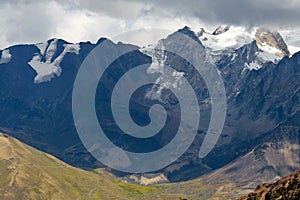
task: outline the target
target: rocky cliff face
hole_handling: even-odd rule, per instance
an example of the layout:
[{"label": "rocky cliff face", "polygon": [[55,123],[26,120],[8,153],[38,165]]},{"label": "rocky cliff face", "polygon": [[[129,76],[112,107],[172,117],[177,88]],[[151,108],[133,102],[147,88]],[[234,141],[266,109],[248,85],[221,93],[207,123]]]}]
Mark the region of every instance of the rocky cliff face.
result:
[{"label": "rocky cliff face", "polygon": [[286,44],[282,37],[279,33],[275,31],[271,31],[267,29],[266,29],[261,28],[257,30],[255,34],[255,38],[258,44],[262,46],[264,46],[268,45],[273,48],[274,48],[273,50],[277,55],[282,57],[285,56],[289,56],[290,54],[290,53]]}]

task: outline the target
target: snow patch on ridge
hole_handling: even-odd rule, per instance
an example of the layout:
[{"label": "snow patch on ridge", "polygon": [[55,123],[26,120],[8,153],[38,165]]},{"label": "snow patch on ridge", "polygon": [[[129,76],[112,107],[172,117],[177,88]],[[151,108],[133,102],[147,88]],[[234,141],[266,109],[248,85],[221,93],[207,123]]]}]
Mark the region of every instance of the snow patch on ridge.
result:
[{"label": "snow patch on ridge", "polygon": [[10,50],[8,49],[6,49],[2,51],[2,54],[0,58],[0,64],[2,64],[10,62],[12,55],[10,54]]},{"label": "snow patch on ridge", "polygon": [[263,66],[261,65],[254,61],[255,62],[251,62],[250,64],[245,63],[247,64],[245,64],[248,69],[253,70],[257,70],[261,68]]},{"label": "snow patch on ridge", "polygon": [[277,63],[280,59],[280,57],[276,56],[277,55],[264,51],[260,51],[262,52],[258,52],[257,55],[261,60],[262,58],[262,61],[266,61],[264,62],[270,61],[274,63]]},{"label": "snow patch on ridge", "polygon": [[33,57],[33,58],[28,64],[36,71],[37,75],[34,80],[34,83],[39,83],[49,81],[56,76],[60,76],[61,72],[62,71],[60,67],[54,65],[56,64],[52,63],[46,62],[41,62],[41,57],[38,55],[37,55]]},{"label": "snow patch on ridge", "polygon": [[267,45],[269,44],[264,43],[261,45],[258,44],[259,49],[264,50],[262,51],[269,52],[270,54],[277,55],[275,54],[280,54],[281,52],[280,50],[274,47]]},{"label": "snow patch on ridge", "polygon": [[[40,54],[34,56],[30,62],[28,64],[36,71],[37,75],[34,80],[34,83],[40,83],[44,82],[49,81],[53,78],[58,77],[61,75],[62,71],[60,64],[64,57],[67,53],[72,53],[79,54],[80,49],[80,45],[78,44],[64,44],[64,49],[62,53],[52,62],[51,61],[57,49],[57,39],[54,39],[49,45],[47,49],[47,47],[48,43],[40,43],[36,45],[39,49],[40,50]],[[44,62],[41,61],[42,57],[45,54],[46,61]]]},{"label": "snow patch on ridge", "polygon": [[49,45],[47,49],[46,56],[46,61],[50,61],[55,53],[57,49],[57,41],[59,40],[55,39],[49,44]]},{"label": "snow patch on ridge", "polygon": [[64,45],[64,50],[53,62],[56,66],[60,66],[59,65],[63,59],[66,54],[69,53],[74,53],[78,55],[80,50],[80,45],[78,44],[64,44],[63,47]]}]

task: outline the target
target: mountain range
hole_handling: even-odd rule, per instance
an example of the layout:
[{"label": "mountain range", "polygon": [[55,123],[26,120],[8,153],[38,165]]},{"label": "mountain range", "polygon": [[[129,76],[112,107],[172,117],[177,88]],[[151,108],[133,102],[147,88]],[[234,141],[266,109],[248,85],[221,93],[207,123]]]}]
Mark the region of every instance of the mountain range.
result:
[{"label": "mountain range", "polygon": [[[37,44],[25,44],[12,46],[0,51],[0,131],[16,138],[29,145],[52,155],[75,167],[92,170],[105,166],[94,158],[84,147],[77,133],[72,114],[72,94],[75,78],[80,66],[88,54],[98,45],[107,40],[109,44],[101,59],[123,49],[133,49],[127,55],[119,58],[113,65],[114,72],[108,73],[111,83],[103,88],[98,86],[95,101],[97,113],[104,112],[105,119],[109,119],[109,112],[102,107],[110,95],[100,95],[101,90],[113,91],[113,86],[128,68],[147,63],[151,72],[163,74],[164,65],[169,65],[180,73],[167,78],[176,82],[176,87],[181,87],[181,79],[185,77],[189,79],[197,96],[201,110],[201,119],[198,134],[189,149],[175,162],[159,171],[154,172],[150,176],[167,177],[159,181],[175,182],[189,180],[202,176],[204,183],[230,183],[248,192],[262,182],[274,181],[300,168],[300,87],[299,81],[300,73],[300,54],[297,44],[290,45],[286,43],[285,38],[278,32],[263,28],[250,28],[227,26],[221,26],[211,33],[201,29],[197,30],[185,27],[149,46],[156,47],[173,46],[184,49],[191,55],[203,57],[209,65],[217,68],[223,80],[227,97],[227,111],[223,131],[214,149],[204,158],[198,158],[199,149],[205,137],[211,114],[211,101],[209,92],[204,80],[195,73],[191,73],[192,65],[181,58],[167,51],[147,51],[147,47],[141,48],[131,44],[115,43],[105,38],[99,39],[96,44],[85,42],[75,44],[59,39],[53,39]],[[160,148],[168,143],[174,136],[171,125],[160,135],[137,145],[137,141],[128,137],[108,121],[105,125],[110,132],[106,135],[115,143],[125,149],[136,152],[145,152]],[[167,93],[161,93],[155,87],[137,94],[135,98],[144,100],[134,107],[135,118],[141,124],[147,124],[148,118],[143,116],[148,113],[147,108],[157,102],[171,110],[177,107],[179,102]],[[195,55],[189,41],[178,40],[178,33],[185,35],[198,42],[201,53]],[[139,183],[144,174],[132,175],[108,169],[115,174],[129,181]],[[176,119],[177,111],[171,114]]]}]

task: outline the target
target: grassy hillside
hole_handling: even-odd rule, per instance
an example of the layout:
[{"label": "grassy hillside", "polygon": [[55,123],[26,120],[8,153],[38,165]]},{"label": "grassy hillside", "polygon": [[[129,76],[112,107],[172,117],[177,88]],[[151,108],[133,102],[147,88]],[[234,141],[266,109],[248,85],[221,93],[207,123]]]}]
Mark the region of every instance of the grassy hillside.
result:
[{"label": "grassy hillside", "polygon": [[[2,135],[0,139],[0,199],[86,199],[138,199],[142,197],[149,196],[154,194],[158,195],[162,192],[156,187],[144,187],[136,185],[127,184],[102,169],[97,172],[91,172],[78,169],[66,164],[50,155],[36,150],[11,137],[7,138]],[[167,195],[171,198],[176,199],[177,197]]]},{"label": "grassy hillside", "polygon": [[66,200],[97,199],[152,199],[207,199],[215,195],[217,190],[214,186],[208,185],[203,185],[199,179],[187,182],[167,184],[160,184],[152,186],[143,186],[126,183],[113,175],[104,170],[87,171],[73,167],[48,154],[39,151],[11,137],[6,137],[0,133],[0,200],[11,199],[49,199],[58,200],[62,199]]}]

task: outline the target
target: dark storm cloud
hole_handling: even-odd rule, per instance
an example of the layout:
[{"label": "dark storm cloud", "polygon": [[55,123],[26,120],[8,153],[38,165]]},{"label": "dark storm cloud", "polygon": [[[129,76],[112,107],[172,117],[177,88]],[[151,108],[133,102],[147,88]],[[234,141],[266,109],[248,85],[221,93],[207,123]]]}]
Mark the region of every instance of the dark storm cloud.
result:
[{"label": "dark storm cloud", "polygon": [[[189,4],[185,4],[181,1],[178,0],[172,4],[173,9],[177,11],[182,14],[189,13],[194,16],[202,20],[207,22],[235,24],[240,25],[248,25],[252,26],[263,25],[268,25],[272,26],[288,24],[286,25],[299,25],[300,13],[300,1],[286,0],[263,0],[265,1],[257,0],[223,0],[189,1]],[[167,3],[162,6],[167,7]]]},{"label": "dark storm cloud", "polygon": [[300,1],[296,0],[189,0],[185,1],[181,0],[151,0],[143,1],[131,0],[101,1],[93,0],[89,1],[83,0],[77,0],[74,4],[78,7],[86,8],[98,12],[102,12],[111,16],[132,18],[138,16],[138,14],[153,14],[161,12],[164,12],[174,16],[184,16],[195,17],[199,20],[209,23],[224,23],[242,25],[268,25],[272,26],[279,25],[300,25]]},{"label": "dark storm cloud", "polygon": [[[267,24],[274,25],[291,24],[300,25],[300,0],[185,0],[149,0],[145,1],[137,0],[116,0],[112,1],[102,0],[56,0],[57,3],[62,5],[68,9],[85,9],[96,13],[105,15],[116,18],[122,18],[125,20],[137,19],[137,17],[155,15],[161,13],[171,16],[195,17],[201,21],[209,23],[224,23],[244,25],[254,25]],[[15,4],[40,4],[46,1],[36,0],[0,0],[0,5],[3,3],[14,5]]]}]

